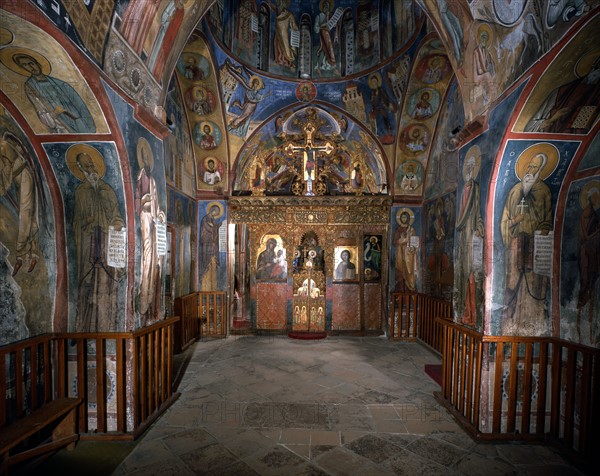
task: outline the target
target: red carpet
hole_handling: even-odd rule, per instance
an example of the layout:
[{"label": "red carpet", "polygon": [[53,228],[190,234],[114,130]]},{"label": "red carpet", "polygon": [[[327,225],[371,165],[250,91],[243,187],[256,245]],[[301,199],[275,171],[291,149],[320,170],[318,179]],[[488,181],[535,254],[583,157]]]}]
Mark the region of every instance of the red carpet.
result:
[{"label": "red carpet", "polygon": [[431,377],[437,384],[441,386],[442,378],[442,365],[440,364],[426,364],[424,369],[425,373]]}]

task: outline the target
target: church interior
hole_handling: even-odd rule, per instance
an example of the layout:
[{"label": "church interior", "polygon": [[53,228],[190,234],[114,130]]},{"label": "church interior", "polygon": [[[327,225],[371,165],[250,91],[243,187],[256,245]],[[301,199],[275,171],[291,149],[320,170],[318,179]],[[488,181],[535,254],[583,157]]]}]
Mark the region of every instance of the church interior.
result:
[{"label": "church interior", "polygon": [[0,8],[0,383],[6,404],[0,405],[0,473],[27,471],[34,459],[121,445],[134,449],[114,464],[115,474],[503,474],[591,473],[600,439],[600,4],[597,0],[273,0],[3,0]]}]

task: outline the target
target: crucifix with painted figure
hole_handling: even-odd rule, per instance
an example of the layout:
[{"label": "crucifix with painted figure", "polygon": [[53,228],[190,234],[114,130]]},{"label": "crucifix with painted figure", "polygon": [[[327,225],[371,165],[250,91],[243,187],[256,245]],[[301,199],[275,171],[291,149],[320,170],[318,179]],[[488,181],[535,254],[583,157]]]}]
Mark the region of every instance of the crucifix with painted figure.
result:
[{"label": "crucifix with painted figure", "polygon": [[315,145],[313,142],[313,135],[316,130],[315,126],[309,121],[303,128],[305,139],[303,144],[295,145],[290,142],[285,148],[288,155],[292,156],[296,153],[302,152],[302,170],[301,174],[305,187],[296,186],[293,192],[299,195],[303,193],[306,196],[314,196],[313,183],[317,180],[318,174],[318,154],[324,152],[326,156],[330,156],[335,148],[329,141],[322,145]]}]

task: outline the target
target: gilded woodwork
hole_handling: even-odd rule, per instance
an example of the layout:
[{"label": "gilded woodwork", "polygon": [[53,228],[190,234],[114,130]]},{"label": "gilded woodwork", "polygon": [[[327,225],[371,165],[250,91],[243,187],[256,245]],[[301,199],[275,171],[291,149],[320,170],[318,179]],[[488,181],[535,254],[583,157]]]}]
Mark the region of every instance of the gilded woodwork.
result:
[{"label": "gilded woodwork", "polygon": [[[362,288],[364,284],[362,256],[364,235],[379,234],[386,240],[392,200],[386,197],[365,195],[360,197],[284,197],[256,196],[230,197],[229,215],[231,222],[246,225],[249,231],[248,252],[251,276],[256,276],[258,256],[264,247],[266,236],[278,235],[284,248],[287,262],[287,283],[264,280],[255,283],[262,291],[256,293],[258,314],[270,313],[274,314],[289,312],[281,286],[287,287],[287,299],[291,300],[291,318],[294,330],[303,330],[294,324],[294,311],[297,305],[300,310],[308,298],[299,291],[310,275],[319,291],[319,295],[314,297],[307,312],[310,321],[310,311],[314,303],[316,311],[321,306],[326,313],[326,297],[335,300],[336,296],[349,302],[336,305],[332,325],[343,330],[360,330],[365,312],[362,308],[367,305],[377,307],[376,303],[371,302],[376,293],[371,292],[369,302],[364,301]],[[354,250],[353,259],[357,268],[357,279],[352,283],[327,283],[327,278],[334,275],[334,255],[336,247],[350,247]],[[323,267],[316,266],[309,270],[305,265],[311,249],[323,250]],[[382,268],[380,290],[385,284],[388,275]],[[296,254],[302,254],[302,264],[294,263]],[[369,316],[370,328],[376,320],[371,312]],[[271,309],[275,304],[278,310]]]}]

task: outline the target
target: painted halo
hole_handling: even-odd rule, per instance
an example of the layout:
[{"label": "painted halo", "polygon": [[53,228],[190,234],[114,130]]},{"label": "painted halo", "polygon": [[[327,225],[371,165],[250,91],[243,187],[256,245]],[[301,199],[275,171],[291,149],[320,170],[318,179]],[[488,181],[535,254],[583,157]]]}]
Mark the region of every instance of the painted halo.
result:
[{"label": "painted halo", "polygon": [[376,83],[376,87],[381,87],[382,85],[382,80],[381,75],[377,72],[370,74],[369,76],[368,81],[369,87],[374,79]]},{"label": "painted halo", "polygon": [[597,48],[581,56],[577,62],[574,71],[576,76],[580,78],[587,76],[591,70],[593,64],[597,61],[600,56],[600,48]]},{"label": "painted halo", "polygon": [[3,28],[0,27],[0,46],[5,46],[11,43],[12,43],[13,39],[14,39],[14,35],[10,30]]},{"label": "painted halo", "polygon": [[401,217],[403,213],[407,212],[410,218],[409,221],[410,226],[411,225],[412,225],[414,221],[414,213],[411,209],[404,207],[398,210],[396,214],[396,220],[397,224],[401,225],[400,217]]},{"label": "painted halo", "polygon": [[207,156],[204,160],[204,164],[205,170],[208,170],[208,163],[209,161],[213,161],[215,165],[214,169],[217,170],[218,170],[218,166],[220,162],[219,160],[212,156]]},{"label": "painted halo", "polygon": [[15,55],[27,55],[35,59],[40,65],[42,74],[46,75],[46,76],[50,74],[52,69],[49,60],[44,56],[42,54],[28,48],[20,47],[7,47],[0,50],[0,60],[7,68],[16,73],[23,76],[30,77],[31,73],[16,63],[14,59]]},{"label": "painted halo", "polygon": [[581,191],[579,196],[581,208],[584,209],[588,206],[588,195],[592,196],[591,197],[592,205],[595,210],[600,206],[600,181],[596,180],[592,180],[585,184]]},{"label": "painted halo", "polygon": [[558,165],[559,153],[558,149],[552,144],[546,142],[542,142],[533,145],[524,150],[517,159],[515,166],[515,172],[520,181],[522,180],[529,163],[532,158],[538,154],[542,153],[545,154],[548,160],[545,165],[540,171],[539,176],[541,180],[544,180],[552,174]]},{"label": "painted halo", "polygon": [[492,40],[493,34],[492,36],[492,31],[489,25],[485,23],[483,23],[478,27],[477,32],[477,39],[478,45],[480,42],[481,35],[483,32],[487,33],[488,39],[488,46],[489,46]]},{"label": "painted halo", "polygon": [[97,172],[100,178],[104,176],[106,171],[106,167],[103,156],[97,149],[90,145],[86,144],[74,144],[68,148],[65,154],[67,166],[73,175],[80,181],[85,181],[85,176],[76,163],[77,156],[82,153],[88,154],[91,158],[95,166]]},{"label": "painted halo", "polygon": [[466,181],[467,172],[466,167],[467,169],[467,162],[472,156],[475,160],[475,164],[472,176],[477,177],[480,170],[481,164],[481,151],[478,145],[474,145],[470,147],[465,155],[462,172],[463,172],[463,177]]},{"label": "painted halo", "polygon": [[221,203],[216,201],[211,201],[213,202],[209,202],[206,208],[207,213],[210,211],[213,206],[216,206],[219,210],[219,214],[215,216],[215,220],[223,216],[224,211],[224,207]]},{"label": "painted halo", "polygon": [[145,166],[142,159],[142,151],[146,151],[146,155],[149,159],[149,163],[150,169],[152,172],[154,164],[154,160],[152,150],[150,145],[144,137],[140,137],[138,141],[137,148],[137,159],[140,169],[143,169]]}]

